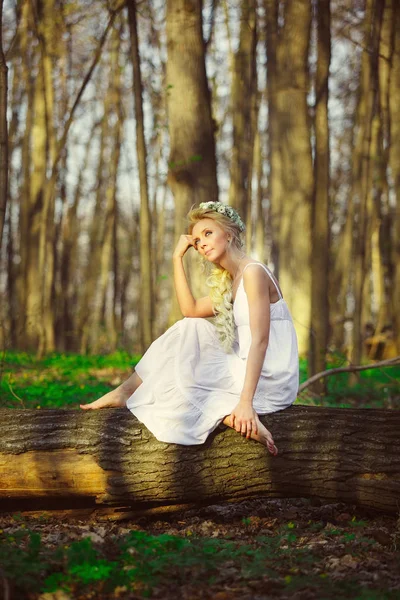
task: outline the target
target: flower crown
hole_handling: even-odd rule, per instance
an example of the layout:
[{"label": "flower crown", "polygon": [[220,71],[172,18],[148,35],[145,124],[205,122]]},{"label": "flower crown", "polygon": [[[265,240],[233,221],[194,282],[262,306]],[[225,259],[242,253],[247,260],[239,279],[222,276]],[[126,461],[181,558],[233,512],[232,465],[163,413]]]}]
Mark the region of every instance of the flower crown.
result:
[{"label": "flower crown", "polygon": [[239,228],[241,232],[245,231],[245,226],[239,215],[236,210],[229,206],[225,205],[220,202],[216,201],[210,201],[198,204],[200,209],[208,210],[212,210],[221,214],[222,214],[234,222]]}]

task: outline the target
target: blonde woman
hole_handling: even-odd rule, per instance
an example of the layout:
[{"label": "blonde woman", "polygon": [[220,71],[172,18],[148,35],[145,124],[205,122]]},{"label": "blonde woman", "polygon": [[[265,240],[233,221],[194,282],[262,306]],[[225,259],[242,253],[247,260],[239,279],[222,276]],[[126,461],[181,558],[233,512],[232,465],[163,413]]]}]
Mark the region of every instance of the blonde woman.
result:
[{"label": "blonde woman", "polygon": [[[291,405],[296,400],[299,371],[297,341],[291,316],[276,279],[266,266],[250,258],[243,250],[243,235],[245,226],[235,209],[218,202],[206,202],[188,213],[189,233],[181,235],[173,254],[174,282],[178,301],[184,318],[176,323],[151,345],[136,367],[131,377],[117,388],[99,399],[80,408],[127,407],[160,441],[188,445],[204,443],[210,432],[222,423],[234,429],[241,435],[258,441],[266,446],[271,454],[276,455],[278,451],[270,432],[260,421],[258,415],[279,411]],[[194,298],[188,284],[183,264],[183,257],[190,248],[194,248],[205,266],[209,295],[198,299]],[[208,317],[215,317],[213,324]]]}]

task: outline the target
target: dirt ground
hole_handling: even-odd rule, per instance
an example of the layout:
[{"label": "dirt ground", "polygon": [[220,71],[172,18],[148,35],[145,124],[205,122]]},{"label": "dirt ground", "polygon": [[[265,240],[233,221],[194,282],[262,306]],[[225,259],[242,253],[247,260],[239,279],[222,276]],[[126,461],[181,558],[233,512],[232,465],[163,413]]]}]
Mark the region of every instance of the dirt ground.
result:
[{"label": "dirt ground", "polygon": [[89,538],[102,556],[112,559],[116,543],[134,531],[142,531],[153,536],[167,535],[192,540],[207,539],[234,542],[236,548],[247,548],[253,564],[269,539],[277,541],[276,551],[250,572],[244,573],[241,559],[226,560],[217,567],[211,579],[201,570],[201,554],[197,565],[180,569],[179,563],[172,563],[167,572],[160,572],[151,588],[117,586],[110,592],[104,593],[97,587],[73,595],[61,589],[51,593],[14,595],[15,583],[3,578],[3,597],[11,600],[17,598],[40,598],[44,600],[65,600],[75,598],[138,598],[147,597],[174,600],[214,599],[219,600],[241,599],[294,598],[300,600],[322,600],[326,598],[358,598],[364,600],[400,599],[400,520],[398,516],[374,513],[341,503],[323,504],[317,500],[298,499],[282,500],[257,499],[235,503],[227,503],[187,510],[165,515],[134,515],[126,513],[103,514],[99,511],[56,512],[3,514],[0,518],[1,536],[13,536],[22,528],[39,533],[46,548],[66,547],[74,541]]}]

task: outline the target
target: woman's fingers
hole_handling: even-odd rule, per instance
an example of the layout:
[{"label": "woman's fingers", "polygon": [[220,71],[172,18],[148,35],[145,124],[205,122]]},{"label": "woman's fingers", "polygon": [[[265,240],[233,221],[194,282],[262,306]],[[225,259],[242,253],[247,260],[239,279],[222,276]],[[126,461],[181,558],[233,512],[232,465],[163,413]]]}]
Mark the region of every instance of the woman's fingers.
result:
[{"label": "woman's fingers", "polygon": [[230,416],[231,427],[243,436],[250,438],[252,434],[258,434],[258,428],[256,418],[245,420],[238,418],[233,412]]}]

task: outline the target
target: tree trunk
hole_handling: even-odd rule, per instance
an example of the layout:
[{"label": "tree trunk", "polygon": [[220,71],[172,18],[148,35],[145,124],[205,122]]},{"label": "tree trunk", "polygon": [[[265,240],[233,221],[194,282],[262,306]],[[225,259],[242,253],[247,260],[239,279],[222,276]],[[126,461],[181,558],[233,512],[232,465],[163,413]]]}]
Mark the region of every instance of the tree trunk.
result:
[{"label": "tree trunk", "polygon": [[76,309],[77,304],[77,285],[73,273],[78,270],[78,262],[79,251],[77,242],[79,237],[79,227],[78,210],[83,197],[84,176],[90,159],[90,147],[96,137],[95,133],[96,127],[93,128],[87,140],[82,165],[79,171],[72,203],[66,208],[62,218],[60,235],[62,244],[59,273],[60,288],[63,292],[59,294],[59,316],[56,326],[58,334],[58,347],[60,351],[77,351],[80,335],[78,317]]},{"label": "tree trunk", "polygon": [[48,163],[48,144],[46,122],[46,104],[43,86],[44,79],[43,64],[39,60],[38,71],[34,84],[34,95],[31,154],[32,171],[29,180],[28,237],[21,240],[21,244],[26,244],[28,249],[27,254],[26,277],[24,284],[26,288],[26,328],[24,333],[25,341],[23,349],[36,350],[42,336],[42,315],[43,283],[41,276],[39,259],[40,255],[40,239],[41,225],[43,217],[44,199],[43,181],[45,180]]},{"label": "tree trunk", "polygon": [[313,173],[310,123],[307,101],[309,86],[308,58],[311,23],[311,0],[286,0],[285,5],[284,20],[278,45],[278,72],[277,103],[282,164],[283,199],[281,204],[279,230],[279,280],[293,317],[297,333],[300,354],[304,356],[308,352],[311,318],[311,212],[313,189]]},{"label": "tree trunk", "polygon": [[[185,230],[186,215],[192,204],[218,199],[214,134],[214,125],[211,112],[211,102],[205,66],[205,55],[202,28],[202,0],[168,0],[167,5],[166,30],[167,36],[167,103],[170,143],[168,184],[174,196],[175,206],[174,244]],[[169,320],[171,324],[182,317],[174,294]]]},{"label": "tree trunk", "polygon": [[400,0],[394,0],[393,5],[393,25],[394,47],[390,87],[390,160],[390,165],[392,174],[394,194],[396,204],[393,210],[392,229],[392,277],[391,303],[397,347],[398,352],[400,349],[400,313],[399,309],[400,303],[400,220],[399,216],[400,212]]},{"label": "tree trunk", "polygon": [[359,126],[355,151],[353,201],[357,209],[357,222],[353,263],[354,267],[354,311],[353,348],[350,359],[353,364],[360,364],[362,353],[362,336],[363,322],[362,318],[364,285],[368,278],[369,266],[367,262],[369,223],[372,216],[373,172],[373,158],[376,147],[376,115],[378,104],[378,65],[379,45],[383,11],[383,4],[379,2],[375,3],[371,0],[367,0],[365,19],[365,49],[362,60],[359,117]]},{"label": "tree trunk", "polygon": [[92,326],[92,319],[96,311],[94,305],[99,302],[97,294],[97,286],[100,268],[100,263],[101,245],[104,228],[104,194],[106,186],[106,171],[107,165],[105,156],[107,148],[109,133],[109,123],[106,117],[109,113],[110,109],[110,91],[108,90],[104,100],[104,117],[102,121],[99,146],[98,161],[96,172],[96,196],[92,219],[90,223],[88,235],[89,239],[86,264],[85,269],[85,285],[81,296],[80,305],[79,328],[80,334],[80,353],[87,353],[90,347]]},{"label": "tree trunk", "polygon": [[265,0],[266,23],[267,63],[268,64],[267,77],[268,121],[268,159],[270,170],[268,181],[270,208],[269,218],[271,233],[271,257],[274,268],[274,273],[279,279],[279,232],[283,202],[283,184],[281,134],[279,124],[277,99],[278,81],[278,66],[277,61],[278,45],[281,41],[278,23],[279,0]]},{"label": "tree trunk", "polygon": [[90,320],[91,338],[90,348],[95,354],[104,351],[105,338],[107,339],[106,346],[107,351],[111,352],[113,343],[115,350],[116,337],[115,332],[107,330],[104,315],[104,308],[107,302],[114,249],[114,227],[117,216],[117,181],[123,125],[124,119],[120,109],[121,97],[120,44],[121,32],[120,27],[114,27],[110,41],[110,56],[109,93],[110,101],[106,115],[114,115],[114,124],[109,130],[109,143],[111,147],[111,157],[104,166],[106,174],[104,185],[100,194],[104,196],[103,205],[104,219],[101,238],[99,239],[98,256],[99,269],[96,290],[97,300],[93,308],[93,313]]},{"label": "tree trunk", "polygon": [[[315,184],[312,215],[312,242],[311,267],[312,273],[311,296],[312,327],[310,333],[310,345],[308,370],[310,376],[325,370],[328,340],[329,314],[328,294],[329,256],[330,239],[329,230],[329,167],[330,159],[328,109],[328,86],[331,51],[330,22],[330,0],[319,0],[317,7],[317,47],[318,51],[315,90],[316,99],[315,104],[315,157],[314,166]],[[313,388],[315,392],[322,394],[325,390],[325,381],[321,381]]]},{"label": "tree trunk", "polygon": [[[252,117],[252,106],[254,97],[257,92],[257,74],[255,66],[257,37],[256,22],[256,5],[255,0],[246,0],[242,2],[240,24],[240,37],[238,49],[234,56],[233,66],[234,70],[233,75],[231,97],[232,123],[233,127],[232,152],[230,175],[229,204],[237,209],[245,222],[249,223],[247,216],[248,204],[251,199],[249,191],[251,187],[251,159],[253,152],[254,124]],[[251,225],[247,232],[247,242],[250,243],[251,233]]]},{"label": "tree trunk", "polygon": [[254,497],[316,497],[330,501],[344,501],[397,514],[400,489],[400,411],[333,409],[311,407],[292,407],[262,419],[271,429],[279,449],[279,455],[273,458],[262,444],[244,439],[231,429],[214,432],[203,446],[183,446],[158,442],[127,410],[107,409],[87,413],[71,410],[0,410],[0,507],[4,509],[32,508],[35,503],[39,508],[95,504],[142,507],[161,506],[191,502],[202,503]]},{"label": "tree trunk", "polygon": [[0,250],[2,245],[2,240],[5,218],[8,190],[8,138],[7,117],[8,71],[3,50],[2,34],[3,12],[3,0],[0,0]]},{"label": "tree trunk", "polygon": [[264,133],[263,129],[260,132],[260,126],[258,126],[255,135],[255,144],[254,169],[256,174],[257,186],[257,192],[255,200],[256,206],[255,235],[255,250],[254,255],[257,260],[264,263],[268,260],[265,247],[266,235],[266,223],[268,223],[270,211],[265,213],[263,203],[265,192],[264,188],[263,175],[264,151],[263,153]]},{"label": "tree trunk", "polygon": [[141,278],[140,301],[141,340],[143,352],[153,342],[153,331],[154,301],[152,281],[151,222],[147,173],[147,152],[145,140],[143,106],[143,97],[138,34],[136,8],[136,0],[127,1],[131,46],[131,53],[133,69],[133,84],[135,112],[137,154],[139,170],[140,192],[140,268]]},{"label": "tree trunk", "polygon": [[[39,239],[39,285],[42,289],[41,308],[41,322],[39,326],[40,335],[37,355],[41,356],[46,353],[55,351],[54,293],[55,257],[56,240],[55,235],[55,189],[52,193],[43,193],[43,204],[41,209]],[[39,41],[40,51],[41,72],[43,77],[42,85],[45,105],[46,145],[50,164],[54,164],[57,144],[54,123],[54,100],[53,63],[51,55],[54,51],[54,0],[39,0],[33,12],[37,37]],[[57,180],[59,179],[57,168]]]},{"label": "tree trunk", "polygon": [[378,126],[376,156],[374,157],[375,171],[373,178],[376,188],[373,199],[373,221],[370,225],[370,238],[369,242],[371,271],[371,284],[375,325],[375,335],[380,333],[385,325],[391,318],[389,301],[390,289],[388,283],[390,279],[389,267],[390,263],[390,247],[391,243],[390,234],[386,239],[384,222],[387,221],[390,210],[390,194],[388,178],[390,139],[389,92],[393,47],[393,13],[392,0],[386,0],[384,8],[381,31],[378,61],[379,90],[377,128]]}]

